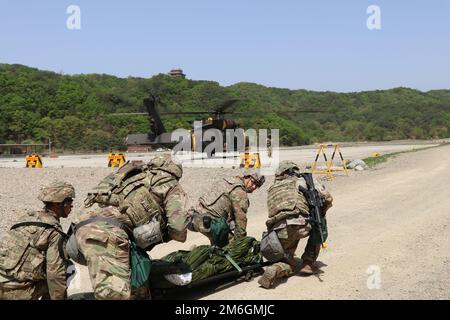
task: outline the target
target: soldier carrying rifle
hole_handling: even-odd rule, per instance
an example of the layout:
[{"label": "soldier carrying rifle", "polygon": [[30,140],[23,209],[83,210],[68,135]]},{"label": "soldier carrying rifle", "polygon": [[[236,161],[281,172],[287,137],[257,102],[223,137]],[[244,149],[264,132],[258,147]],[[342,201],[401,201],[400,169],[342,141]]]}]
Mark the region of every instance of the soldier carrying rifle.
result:
[{"label": "soldier carrying rifle", "polygon": [[317,270],[315,265],[320,249],[321,243],[323,246],[326,239],[326,225],[325,214],[332,205],[333,198],[323,185],[313,181],[311,174],[301,174],[298,166],[293,161],[282,161],[276,171],[274,184],[268,189],[268,206],[269,218],[266,223],[268,230],[263,237],[262,248],[266,239],[271,239],[278,245],[269,244],[269,249],[278,248],[279,255],[269,252],[268,256],[272,256],[275,263],[267,268],[258,282],[261,286],[267,289],[272,287],[277,279],[288,277],[294,274],[296,263],[294,256],[300,239],[308,237],[308,241],[302,257],[302,262],[300,273],[308,275],[314,274]]}]

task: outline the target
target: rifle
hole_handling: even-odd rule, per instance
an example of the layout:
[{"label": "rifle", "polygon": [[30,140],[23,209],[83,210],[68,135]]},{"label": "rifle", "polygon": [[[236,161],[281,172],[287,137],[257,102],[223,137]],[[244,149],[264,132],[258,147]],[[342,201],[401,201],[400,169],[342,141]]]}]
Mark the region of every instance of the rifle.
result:
[{"label": "rifle", "polygon": [[310,210],[311,218],[307,220],[317,229],[320,235],[321,244],[324,249],[328,246],[325,242],[322,229],[323,225],[321,214],[324,205],[324,201],[315,188],[312,173],[302,173],[300,174],[296,174],[296,176],[305,178],[306,183],[307,187],[306,189],[299,185],[299,191],[304,194],[309,206]]}]

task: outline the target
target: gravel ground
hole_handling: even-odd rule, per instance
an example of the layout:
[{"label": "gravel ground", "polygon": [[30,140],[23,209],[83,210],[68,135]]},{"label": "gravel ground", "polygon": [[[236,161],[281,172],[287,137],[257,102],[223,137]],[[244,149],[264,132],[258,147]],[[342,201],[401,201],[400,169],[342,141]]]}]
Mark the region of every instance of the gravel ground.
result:
[{"label": "gravel ground", "polygon": [[[0,193],[0,236],[15,220],[15,219],[28,210],[34,210],[42,207],[42,203],[37,198],[41,187],[57,180],[62,180],[73,184],[76,190],[76,198],[74,202],[74,207],[71,216],[75,216],[79,214],[84,207],[83,202],[88,191],[97,185],[99,181],[107,175],[115,170],[110,168],[62,168],[24,169],[0,168],[0,175],[4,181]],[[186,168],[181,183],[184,189],[188,194],[187,205],[191,206],[195,205],[195,201],[204,193],[208,191],[216,181],[223,177],[239,174],[239,169],[210,169]],[[62,221],[63,227],[69,225],[70,216]]]},{"label": "gravel ground", "polygon": [[[0,175],[3,182],[0,192],[0,232],[2,232],[12,224],[14,220],[28,210],[36,210],[42,208],[42,203],[37,198],[41,187],[57,180],[62,180],[73,184],[76,190],[77,199],[75,199],[73,213],[80,212],[84,198],[88,190],[96,185],[100,179],[110,173],[113,169],[105,168],[71,168],[55,169],[51,168],[35,169],[28,169],[24,168],[18,169],[0,168]],[[68,221],[62,221],[64,226],[68,226]]]},{"label": "gravel ground", "polygon": [[[246,282],[213,292],[197,292],[197,295],[183,298],[230,299],[402,299],[450,299],[450,239],[448,235],[450,231],[450,145],[438,148],[401,155],[371,170],[352,173],[350,177],[341,176],[332,181],[325,181],[335,200],[328,218],[330,232],[329,247],[319,258],[323,273],[317,277],[306,278],[295,276],[272,290],[262,290],[255,281]],[[75,186],[78,196],[74,204],[74,215],[80,213],[85,194],[113,169],[103,168],[46,168],[37,170],[12,168],[0,168],[0,174],[3,184],[0,190],[0,236],[22,212],[28,209],[37,209],[42,205],[36,198],[41,186],[55,180],[66,180]],[[208,191],[219,178],[236,174],[239,170],[229,169],[208,169],[186,168],[181,183],[188,195],[188,206],[192,206],[201,194]],[[258,239],[261,235],[267,215],[266,199],[267,190],[274,178],[269,176],[265,185],[250,195],[251,206],[248,215],[248,233]],[[193,245],[207,243],[206,238],[200,234],[189,232],[186,243],[171,242],[158,246],[150,253],[153,258],[158,258],[170,252],[189,249]],[[86,269],[80,268],[77,280],[68,293],[86,292],[91,289]],[[379,289],[370,289],[367,285],[371,265],[381,270],[381,285]],[[299,246],[297,254],[301,255],[304,241]],[[68,227],[68,221],[63,221],[63,227]]]},{"label": "gravel ground", "polygon": [[[68,228],[71,218],[78,215],[82,211],[84,207],[83,201],[88,191],[94,187],[106,176],[118,169],[110,168],[80,168],[67,167],[63,168],[47,168],[37,169],[15,168],[0,168],[0,175],[4,184],[0,190],[0,235],[22,214],[29,210],[36,210],[42,207],[42,203],[37,199],[40,189],[44,186],[54,181],[59,180],[66,181],[74,185],[76,192],[76,197],[71,215],[68,219],[62,219],[62,225],[64,229]],[[222,178],[240,174],[241,169],[221,168],[184,168],[183,176],[180,183],[187,194],[187,207],[194,206],[201,195],[207,192],[218,181]],[[267,183],[261,190],[267,191]],[[268,181],[272,181],[273,177],[267,176]],[[258,210],[263,209],[257,205]],[[305,163],[302,167],[306,167]]]}]

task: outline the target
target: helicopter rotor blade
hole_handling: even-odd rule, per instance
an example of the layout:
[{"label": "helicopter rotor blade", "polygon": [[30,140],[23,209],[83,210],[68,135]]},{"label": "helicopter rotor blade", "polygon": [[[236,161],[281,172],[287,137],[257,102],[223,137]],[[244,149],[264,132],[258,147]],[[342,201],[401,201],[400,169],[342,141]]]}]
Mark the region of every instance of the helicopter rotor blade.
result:
[{"label": "helicopter rotor blade", "polygon": [[[273,111],[261,112],[242,112],[224,111],[219,114],[227,114],[241,116],[250,116],[263,114],[274,113],[284,115],[294,114],[301,113],[324,113],[327,111],[317,110],[300,110],[296,111],[291,111],[277,112]],[[163,115],[203,115],[207,114],[208,115],[212,115],[216,113],[213,111],[195,111],[189,112],[162,112],[158,114]],[[139,115],[148,116],[148,112],[138,112],[134,113],[113,113],[107,115],[109,116],[134,116]]]},{"label": "helicopter rotor blade", "polygon": [[147,116],[150,115],[146,112],[140,112],[138,113],[112,113],[107,115],[110,116],[128,116],[143,115]]},{"label": "helicopter rotor blade", "polygon": [[225,101],[216,108],[214,109],[214,113],[222,114],[226,112],[226,110],[232,107],[238,102],[243,101],[240,99],[230,99]]},{"label": "helicopter rotor blade", "polygon": [[[200,112],[162,112],[158,114],[162,116],[167,115],[203,115],[214,114],[214,112],[202,111],[198,111]],[[107,115],[114,116],[138,116],[136,115],[142,116],[146,116],[150,115],[146,112],[138,112],[134,113],[112,113]]]},{"label": "helicopter rotor blade", "polygon": [[231,112],[229,113],[238,116],[251,116],[264,114],[268,114],[273,113],[279,115],[294,115],[300,113],[326,113],[326,111],[318,110],[299,110],[295,111],[284,111],[278,112],[274,111],[260,112]]},{"label": "helicopter rotor blade", "polygon": [[211,114],[214,112],[202,111],[188,111],[184,112],[161,112],[160,115],[194,115],[207,114]]}]

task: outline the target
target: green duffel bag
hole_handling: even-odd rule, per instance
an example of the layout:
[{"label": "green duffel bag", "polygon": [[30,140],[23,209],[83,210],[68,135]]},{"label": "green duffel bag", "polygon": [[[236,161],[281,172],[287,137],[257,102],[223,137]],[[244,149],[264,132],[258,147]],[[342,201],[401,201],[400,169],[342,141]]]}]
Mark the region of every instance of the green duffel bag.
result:
[{"label": "green duffel bag", "polygon": [[148,280],[150,275],[152,262],[144,249],[141,249],[133,240],[130,245],[130,255],[131,277],[131,284],[132,288],[138,288],[146,284]]},{"label": "green duffel bag", "polygon": [[213,242],[213,244],[221,248],[226,246],[229,242],[229,235],[230,231],[229,227],[225,218],[221,217],[222,218],[214,218],[211,222],[211,224],[210,231]]}]

